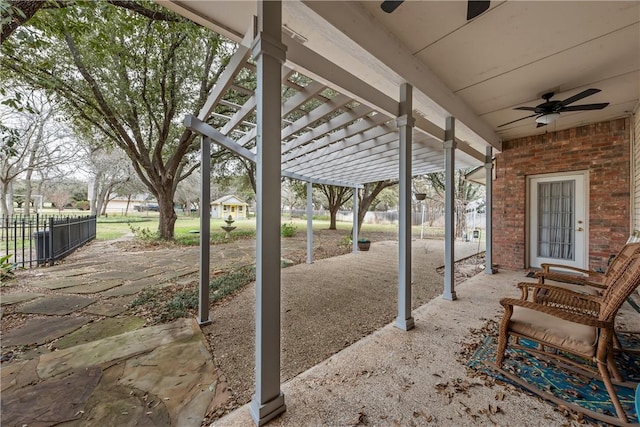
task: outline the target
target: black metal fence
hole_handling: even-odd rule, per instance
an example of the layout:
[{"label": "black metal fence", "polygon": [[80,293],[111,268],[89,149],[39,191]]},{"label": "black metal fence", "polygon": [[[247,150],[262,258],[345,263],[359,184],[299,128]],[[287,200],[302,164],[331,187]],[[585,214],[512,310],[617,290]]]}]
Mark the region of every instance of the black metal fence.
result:
[{"label": "black metal fence", "polygon": [[96,237],[96,216],[54,216],[37,214],[28,216],[16,215],[0,217],[0,257],[11,255],[8,262],[21,267],[31,267],[44,264],[53,265],[55,261],[63,258]]}]

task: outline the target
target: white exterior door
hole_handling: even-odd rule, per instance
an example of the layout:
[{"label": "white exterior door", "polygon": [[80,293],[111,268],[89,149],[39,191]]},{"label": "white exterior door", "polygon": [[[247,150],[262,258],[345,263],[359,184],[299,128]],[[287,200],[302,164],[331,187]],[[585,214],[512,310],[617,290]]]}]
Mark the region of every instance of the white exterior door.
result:
[{"label": "white exterior door", "polygon": [[536,175],[528,178],[529,204],[529,267],[539,267],[543,263],[553,263],[587,269],[588,245],[587,190],[588,176],[587,172],[573,172],[565,174]]}]

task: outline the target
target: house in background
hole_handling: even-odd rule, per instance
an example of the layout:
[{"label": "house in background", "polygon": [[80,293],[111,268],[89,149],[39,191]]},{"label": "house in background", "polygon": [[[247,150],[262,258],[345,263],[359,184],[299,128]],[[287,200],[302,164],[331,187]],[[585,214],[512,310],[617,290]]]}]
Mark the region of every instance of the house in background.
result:
[{"label": "house in background", "polygon": [[230,216],[234,219],[247,219],[248,215],[248,204],[236,196],[234,195],[228,195],[211,202],[211,214],[212,218],[227,218]]}]

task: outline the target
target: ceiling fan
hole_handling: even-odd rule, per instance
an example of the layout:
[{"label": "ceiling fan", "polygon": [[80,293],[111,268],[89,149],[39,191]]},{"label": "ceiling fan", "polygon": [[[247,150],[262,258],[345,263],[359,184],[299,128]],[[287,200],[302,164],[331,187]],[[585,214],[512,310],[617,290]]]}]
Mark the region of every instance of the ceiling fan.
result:
[{"label": "ceiling fan", "polygon": [[600,103],[576,105],[568,105],[584,98],[596,94],[602,90],[591,88],[585,90],[562,101],[554,100],[550,100],[554,96],[553,92],[546,93],[541,96],[545,102],[534,107],[523,106],[515,108],[515,110],[533,111],[534,114],[524,117],[499,125],[498,128],[523,120],[534,117],[538,127],[544,126],[551,123],[559,118],[561,112],[570,111],[576,111],[599,110],[604,109],[610,103]]},{"label": "ceiling fan", "polygon": [[[478,16],[490,8],[490,0],[468,0],[467,5],[467,20],[470,20]],[[383,1],[381,5],[381,9],[387,13],[391,13],[397,9],[405,0],[401,0],[399,1]]]}]

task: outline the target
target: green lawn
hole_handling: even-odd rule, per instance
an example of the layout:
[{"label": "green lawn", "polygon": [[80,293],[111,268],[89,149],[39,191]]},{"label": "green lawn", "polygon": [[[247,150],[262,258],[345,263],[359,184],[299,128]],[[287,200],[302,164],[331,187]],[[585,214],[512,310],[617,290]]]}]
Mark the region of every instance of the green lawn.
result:
[{"label": "green lawn", "polygon": [[[97,240],[103,240],[116,239],[132,232],[131,227],[150,233],[156,233],[158,225],[157,214],[148,214],[144,213],[140,215],[120,216],[111,216],[107,218],[99,218],[97,226]],[[192,245],[197,244],[199,240],[200,219],[197,217],[179,216],[175,225],[175,237],[178,243]],[[252,237],[255,233],[255,218],[245,220],[238,220],[233,223],[236,228],[231,234],[237,237]],[[398,223],[393,224],[363,224],[360,235],[365,236],[369,233],[389,233],[396,234],[398,230]],[[225,233],[220,227],[226,225],[222,219],[211,219],[210,224],[213,243],[224,240]],[[281,223],[293,223],[300,232],[306,230],[306,219],[282,217]],[[444,229],[434,227],[424,227],[424,235],[429,237],[444,236]],[[314,230],[327,230],[330,224],[329,220],[321,219],[314,219],[313,224]],[[337,229],[343,231],[346,236],[350,235],[352,226],[351,222],[336,222]],[[421,226],[412,226],[412,236],[420,236]]]}]

